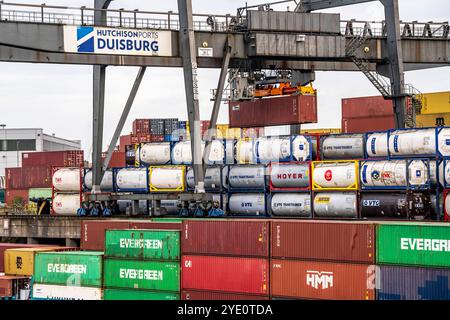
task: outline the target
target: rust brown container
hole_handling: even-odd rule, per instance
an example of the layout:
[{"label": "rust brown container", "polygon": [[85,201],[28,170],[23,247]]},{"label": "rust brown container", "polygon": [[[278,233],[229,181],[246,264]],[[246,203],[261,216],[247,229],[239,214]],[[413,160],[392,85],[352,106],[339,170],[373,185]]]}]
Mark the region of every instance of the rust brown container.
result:
[{"label": "rust brown container", "polygon": [[379,131],[386,131],[395,128],[395,120],[393,115],[388,116],[384,116],[359,118],[352,118],[348,119],[344,118],[342,120],[342,133],[361,133]]},{"label": "rust brown container", "polygon": [[210,255],[241,256],[250,257],[260,257],[269,258],[269,244],[270,222],[266,220],[184,220],[182,228],[182,254]]},{"label": "rust brown container", "polygon": [[214,301],[221,300],[245,300],[249,301],[258,300],[269,300],[269,296],[252,295],[229,293],[220,292],[206,291],[183,290],[181,295],[182,300],[216,300]]},{"label": "rust brown container", "polygon": [[310,299],[333,300],[375,300],[375,266],[371,265],[307,261],[279,260],[271,260],[271,276],[270,280],[272,297]]},{"label": "rust brown container", "polygon": [[126,220],[83,220],[81,223],[81,242],[80,240],[82,250],[97,251],[104,251],[105,231],[111,229],[130,229],[130,222]]},{"label": "rust brown container", "polygon": [[390,116],[394,115],[393,109],[393,105],[392,100],[385,100],[383,96],[371,96],[367,97],[363,97],[351,98],[342,99],[342,118],[365,118],[369,117]]},{"label": "rust brown container", "polygon": [[50,166],[57,167],[79,167],[84,165],[84,151],[78,150],[72,150],[68,151],[62,151],[40,152],[30,152],[22,154],[22,167]]},{"label": "rust brown container", "polygon": [[9,206],[13,206],[16,201],[16,205],[27,205],[29,202],[29,190],[27,189],[21,190],[23,189],[7,189],[5,193],[5,203]]},{"label": "rust brown container", "polygon": [[301,259],[325,261],[348,262],[357,262],[370,264],[375,262],[375,227],[373,223],[358,222],[316,221],[292,221],[283,220],[272,222],[271,233],[271,256],[275,258],[290,259]]},{"label": "rust brown container", "polygon": [[239,127],[253,127],[274,126],[296,124],[317,123],[317,97],[310,95],[296,95],[294,96],[289,96],[257,99],[249,101],[230,101],[229,106],[229,110],[230,128]]},{"label": "rust brown container", "polygon": [[6,169],[6,189],[13,190],[20,190],[34,188],[50,188],[52,184],[52,166],[31,166],[33,167],[15,168],[10,168]]},{"label": "rust brown container", "polygon": [[152,229],[161,230],[177,230],[181,231],[182,227],[182,223],[170,222],[161,222],[147,221],[143,220],[141,221],[137,220],[133,220],[131,221],[130,222],[130,229],[137,229],[148,230]]}]

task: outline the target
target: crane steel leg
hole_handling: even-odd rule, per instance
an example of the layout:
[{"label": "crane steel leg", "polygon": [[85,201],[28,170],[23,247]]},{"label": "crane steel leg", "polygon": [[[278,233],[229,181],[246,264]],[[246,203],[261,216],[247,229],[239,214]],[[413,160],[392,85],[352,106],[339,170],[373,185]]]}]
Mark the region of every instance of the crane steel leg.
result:
[{"label": "crane steel leg", "polygon": [[228,40],[225,47],[225,52],[220,75],[219,78],[216,95],[212,112],[210,125],[207,133],[205,150],[203,157],[203,164],[204,166],[203,171],[205,175],[206,173],[207,165],[206,165],[210,155],[212,141],[216,133],[216,127],[221,104],[223,94],[231,57],[231,51],[232,49]]},{"label": "crane steel leg", "polygon": [[179,35],[180,45],[180,53],[182,57],[184,73],[185,87],[187,104],[188,116],[190,124],[191,145],[193,164],[195,183],[195,193],[205,193],[204,184],[204,178],[202,156],[202,145],[200,127],[200,121],[199,100],[197,72],[198,72],[194,32],[194,28],[192,10],[192,0],[178,0],[180,27]]}]

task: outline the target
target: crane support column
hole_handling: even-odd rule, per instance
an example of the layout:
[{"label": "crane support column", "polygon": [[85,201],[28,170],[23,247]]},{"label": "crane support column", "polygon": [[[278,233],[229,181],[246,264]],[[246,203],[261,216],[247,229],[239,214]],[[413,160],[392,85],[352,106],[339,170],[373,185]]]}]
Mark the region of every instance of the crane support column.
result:
[{"label": "crane support column", "polygon": [[202,144],[200,128],[199,94],[198,89],[198,71],[196,49],[192,9],[192,0],[178,0],[180,27],[179,35],[180,47],[180,53],[182,57],[184,75],[188,117],[190,124],[191,145],[193,164],[195,183],[195,193],[205,193],[204,184],[204,177],[202,155]]},{"label": "crane support column", "polygon": [[[103,140],[104,110],[105,94],[106,65],[95,65],[93,68],[93,152],[92,156],[93,184],[92,193],[99,193],[103,173],[101,159]],[[95,8],[94,19],[95,25],[102,26],[107,25],[107,15],[106,11],[112,0],[95,0]]]},{"label": "crane support column", "polygon": [[406,107],[407,99],[404,91],[405,87],[403,55],[401,42],[400,25],[398,0],[381,0],[385,8],[385,13],[387,36],[387,46],[389,61],[388,71],[392,90],[391,94],[393,98],[394,109],[396,124],[396,128],[405,128],[406,114]]}]

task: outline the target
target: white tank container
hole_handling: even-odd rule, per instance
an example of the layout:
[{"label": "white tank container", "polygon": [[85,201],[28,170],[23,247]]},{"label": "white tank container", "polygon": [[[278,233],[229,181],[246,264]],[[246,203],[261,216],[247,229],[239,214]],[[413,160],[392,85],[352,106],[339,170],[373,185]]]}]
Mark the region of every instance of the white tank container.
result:
[{"label": "white tank container", "polygon": [[345,162],[341,163],[335,162],[337,163],[316,163],[312,174],[313,178],[313,182],[316,188],[319,187],[323,189],[346,188],[353,187],[356,183],[358,178],[357,176],[355,163],[351,162]]},{"label": "white tank container", "polygon": [[251,164],[255,163],[254,157],[253,154],[253,145],[254,141],[252,140],[238,140],[236,144],[235,151],[236,149],[236,162],[239,164]]},{"label": "white tank container", "polygon": [[151,190],[157,191],[162,189],[181,190],[184,188],[184,181],[185,183],[184,174],[185,174],[183,168],[179,167],[163,167],[159,168],[150,168],[150,186]]},{"label": "white tank container", "polygon": [[[182,141],[184,142],[179,142],[174,145],[172,151],[172,162],[175,164],[192,164],[192,158],[191,141]],[[219,140],[213,140],[211,146],[208,163],[211,164],[223,164],[225,157],[225,147],[223,141]],[[205,149],[205,142],[202,142],[202,156]]]},{"label": "white tank container", "polygon": [[80,207],[81,206],[80,199],[80,194],[56,194],[53,199],[52,206],[55,213],[55,214],[60,215],[77,215],[77,211]]},{"label": "white tank container", "polygon": [[[360,172],[362,186],[367,187],[406,187],[407,184],[416,186],[426,185],[428,178],[428,166],[424,161],[418,160],[413,160],[407,169],[407,160],[399,160],[395,161],[366,161],[361,164],[361,174]],[[407,182],[407,171],[409,175],[409,181]]]},{"label": "white tank container", "polygon": [[148,172],[147,168],[125,168],[117,171],[116,174],[116,185],[119,192],[131,192],[135,191],[137,192],[141,192],[148,189]]},{"label": "white tank container", "polygon": [[357,218],[357,197],[356,193],[346,192],[334,192],[332,193],[320,193],[315,195],[314,204],[314,212],[317,217],[334,217]]},{"label": "white tank container", "polygon": [[230,196],[229,201],[229,210],[232,215],[241,215],[260,216],[266,214],[266,205],[265,201],[266,201],[265,195],[261,193],[256,194],[250,193],[252,194],[234,194]]},{"label": "white tank container", "polygon": [[315,152],[310,148],[314,148],[314,146],[311,141],[311,140],[306,137],[307,136],[298,135],[293,138],[291,143],[292,145],[292,152],[293,160],[299,162],[311,160],[311,154],[314,158],[315,154]]},{"label": "white tank container", "polygon": [[273,195],[271,201],[271,210],[273,215],[278,216],[289,216],[310,217],[312,213],[311,202],[311,195],[308,193],[278,193]]},{"label": "white tank container", "polygon": [[52,180],[54,188],[58,191],[69,192],[80,192],[81,186],[81,173],[80,168],[61,168],[54,172]]},{"label": "white tank container", "polygon": [[[436,145],[436,129],[432,128],[430,129],[417,129],[393,131],[390,135],[389,140],[389,148],[391,155],[398,156],[410,156],[433,155],[437,154]],[[437,143],[439,152],[445,157],[450,155],[450,129],[444,127],[438,135],[438,139]]]},{"label": "white tank container", "polygon": [[263,165],[255,165],[251,166],[239,165],[231,166],[229,170],[229,180],[228,182],[230,187],[236,189],[265,189],[266,183],[265,179],[266,171],[266,167]]},{"label": "white tank container", "polygon": [[284,188],[300,188],[302,189],[310,187],[310,171],[309,164],[272,164],[271,168],[270,177],[271,183],[273,188],[283,189]]},{"label": "white tank container", "polygon": [[137,155],[138,159],[141,164],[150,165],[164,165],[170,163],[171,157],[171,146],[169,142],[162,143],[150,143],[144,144],[139,148],[139,152]]},{"label": "white tank container", "polygon": [[293,137],[269,137],[259,138],[254,142],[253,147],[254,158],[260,163],[265,163],[283,161],[293,159],[293,161],[305,161],[310,159],[310,144],[308,140],[305,136],[297,136]]},{"label": "white tank container", "polygon": [[[107,170],[105,173],[101,183],[100,187],[102,191],[113,191],[113,175],[112,170]],[[89,170],[85,172],[84,177],[84,185],[87,190],[92,190],[92,186],[93,176],[92,170]]]},{"label": "white tank container", "polygon": [[388,155],[388,134],[387,132],[383,132],[381,133],[373,133],[368,135],[367,137],[366,146],[366,150],[369,157],[387,157]]},{"label": "white tank container", "polygon": [[345,159],[359,159],[364,157],[364,136],[361,134],[355,134],[353,135],[333,135],[326,137],[322,140],[321,149],[321,153],[322,159],[338,160]]},{"label": "white tank container", "polygon": [[[207,168],[206,173],[204,178],[205,188],[209,190],[220,190],[222,181],[221,179],[222,175],[222,168],[217,166],[218,167],[211,167]],[[191,167],[187,170],[186,179],[187,185],[190,189],[194,189],[195,187],[194,171]]]}]

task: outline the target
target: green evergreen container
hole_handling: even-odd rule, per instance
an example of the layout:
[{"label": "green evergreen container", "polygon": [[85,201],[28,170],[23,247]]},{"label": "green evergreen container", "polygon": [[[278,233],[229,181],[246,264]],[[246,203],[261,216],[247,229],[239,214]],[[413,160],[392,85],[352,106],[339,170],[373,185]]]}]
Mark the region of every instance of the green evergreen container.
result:
[{"label": "green evergreen container", "polygon": [[105,256],[108,257],[121,258],[137,260],[180,260],[180,231],[164,230],[107,230],[105,237]]},{"label": "green evergreen container", "polygon": [[47,284],[68,285],[95,287],[102,287],[102,268],[103,252],[72,252],[44,252],[36,253],[35,258],[35,263],[34,281],[37,283]]},{"label": "green evergreen container", "polygon": [[42,198],[46,199],[48,198],[52,198],[52,189],[50,188],[35,188],[33,189],[29,189],[29,199],[36,198]]},{"label": "green evergreen container", "polygon": [[142,261],[118,259],[104,259],[104,286],[107,288],[118,288],[137,289],[172,292],[180,292],[180,262]]},{"label": "green evergreen container", "polygon": [[174,293],[157,292],[149,291],[137,290],[115,289],[104,289],[104,300],[153,300],[180,300],[180,294]]},{"label": "green evergreen container", "polygon": [[405,265],[432,267],[450,267],[450,225],[442,224],[421,223],[419,224],[405,223],[407,224],[383,224],[377,226],[377,248],[377,264]]}]

